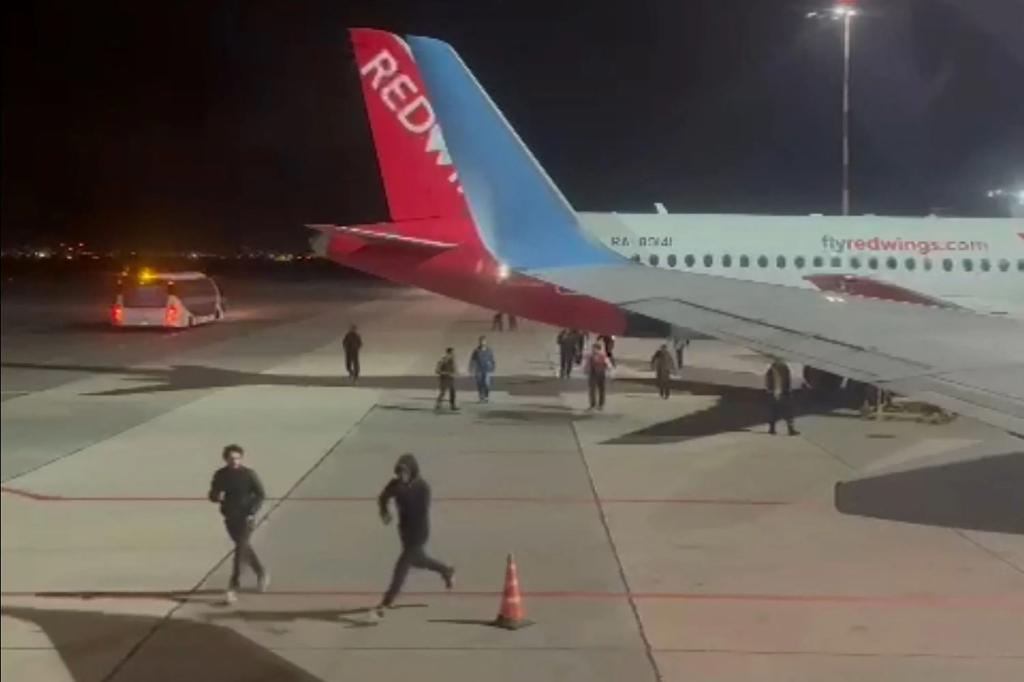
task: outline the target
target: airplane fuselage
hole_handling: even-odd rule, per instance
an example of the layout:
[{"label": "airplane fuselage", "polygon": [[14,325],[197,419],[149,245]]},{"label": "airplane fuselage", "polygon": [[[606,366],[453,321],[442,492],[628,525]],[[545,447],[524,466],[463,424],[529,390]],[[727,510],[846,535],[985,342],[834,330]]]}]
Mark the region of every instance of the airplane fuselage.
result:
[{"label": "airplane fuselage", "polygon": [[819,288],[841,276],[883,286],[893,285],[893,291],[877,295],[888,298],[897,288],[980,312],[1024,316],[1024,220],[1006,219],[798,216],[579,213],[581,223],[596,239],[625,257],[645,265],[796,287]]}]

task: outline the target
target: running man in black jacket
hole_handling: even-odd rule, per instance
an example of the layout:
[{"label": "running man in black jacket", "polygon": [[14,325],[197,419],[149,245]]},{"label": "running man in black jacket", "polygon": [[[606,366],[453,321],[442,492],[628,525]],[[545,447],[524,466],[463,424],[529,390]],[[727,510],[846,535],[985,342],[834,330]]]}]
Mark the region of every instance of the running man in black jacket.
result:
[{"label": "running man in black jacket", "polygon": [[453,587],[454,568],[432,558],[426,554],[425,547],[429,537],[429,510],[431,499],[430,487],[420,475],[418,463],[410,452],[400,456],[394,467],[395,477],[385,486],[378,499],[380,517],[385,524],[389,524],[392,518],[388,506],[390,500],[394,499],[399,518],[398,527],[402,548],[402,552],[395,565],[391,582],[375,614],[382,617],[384,608],[391,606],[403,585],[410,567],[426,569],[439,573],[448,589]]},{"label": "running man in black jacket", "polygon": [[255,526],[255,517],[265,497],[265,491],[259,478],[254,471],[242,465],[244,449],[235,443],[224,447],[222,455],[226,465],[217,470],[212,479],[208,497],[211,502],[219,503],[227,531],[235,545],[232,573],[225,599],[228,604],[236,602],[236,592],[239,588],[241,564],[245,562],[256,573],[258,590],[262,592],[269,587],[270,573],[264,568],[249,541]]}]

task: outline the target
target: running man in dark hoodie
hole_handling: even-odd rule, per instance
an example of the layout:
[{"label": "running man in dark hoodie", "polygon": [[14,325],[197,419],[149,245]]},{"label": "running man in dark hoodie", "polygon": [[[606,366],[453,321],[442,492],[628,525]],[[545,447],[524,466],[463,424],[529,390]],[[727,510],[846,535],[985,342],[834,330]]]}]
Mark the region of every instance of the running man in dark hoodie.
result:
[{"label": "running man in dark hoodie", "polygon": [[418,462],[410,452],[400,456],[394,467],[395,478],[388,482],[378,497],[379,513],[384,524],[389,524],[392,518],[389,509],[389,501],[394,499],[399,518],[398,527],[402,551],[395,565],[390,585],[374,613],[378,617],[383,616],[383,609],[391,607],[403,585],[410,567],[426,569],[438,573],[442,578],[447,589],[453,588],[455,569],[427,555],[425,549],[429,536],[429,511],[431,499],[430,487],[420,475]]},{"label": "running man in dark hoodie", "polygon": [[244,449],[235,443],[224,447],[222,454],[225,466],[217,470],[212,479],[208,497],[211,502],[219,503],[227,531],[235,545],[231,576],[228,589],[225,595],[225,601],[230,604],[236,601],[236,593],[240,585],[241,566],[244,561],[256,574],[258,590],[263,593],[269,585],[270,573],[264,568],[252,547],[250,539],[255,526],[255,517],[265,498],[265,491],[256,472],[242,465]]}]

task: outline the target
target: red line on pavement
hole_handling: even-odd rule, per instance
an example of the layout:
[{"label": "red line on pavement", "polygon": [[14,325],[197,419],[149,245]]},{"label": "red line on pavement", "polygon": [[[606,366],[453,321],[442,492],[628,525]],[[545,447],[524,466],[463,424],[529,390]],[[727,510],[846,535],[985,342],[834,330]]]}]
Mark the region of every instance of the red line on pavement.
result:
[{"label": "red line on pavement", "polygon": [[[640,592],[634,593],[603,591],[556,590],[552,591],[523,591],[523,597],[537,599],[570,599],[615,600],[632,598],[647,601],[670,601],[815,604],[944,608],[993,608],[1024,612],[1024,598],[1000,596],[896,595],[730,593]],[[184,599],[202,596],[219,597],[224,591],[207,589],[193,592],[185,591],[3,591],[0,595],[4,598],[24,597],[98,599]],[[329,597],[378,598],[381,590],[272,590],[253,597]],[[433,591],[403,592],[403,596],[426,598],[444,596],[470,598],[482,597],[499,598],[503,592],[486,590],[455,590],[451,591]]]},{"label": "red line on pavement", "polygon": [[[73,496],[40,494],[17,488],[2,486],[0,490],[5,493],[39,502],[105,502],[109,503],[132,502],[146,503],[163,502],[208,502],[207,498],[198,496]],[[791,504],[785,501],[724,498],[604,498],[599,501],[603,504],[667,504],[745,506],[778,506]],[[545,497],[533,496],[442,496],[434,498],[434,502],[447,503],[526,503],[549,504],[583,504],[592,505],[598,502],[592,498]],[[368,503],[376,501],[377,497],[361,496],[315,496],[311,497],[266,498],[269,501],[324,503]]]}]

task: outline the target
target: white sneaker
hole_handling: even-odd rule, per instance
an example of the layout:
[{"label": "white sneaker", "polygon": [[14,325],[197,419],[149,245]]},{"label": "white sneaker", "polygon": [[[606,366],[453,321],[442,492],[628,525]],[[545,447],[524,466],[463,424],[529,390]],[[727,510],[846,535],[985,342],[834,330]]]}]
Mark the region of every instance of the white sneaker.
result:
[{"label": "white sneaker", "polygon": [[265,570],[263,574],[257,578],[257,591],[262,593],[267,591],[270,585],[271,579],[269,570]]},{"label": "white sneaker", "polygon": [[230,589],[225,592],[223,604],[227,605],[234,605],[237,601],[237,595],[234,589]]}]

